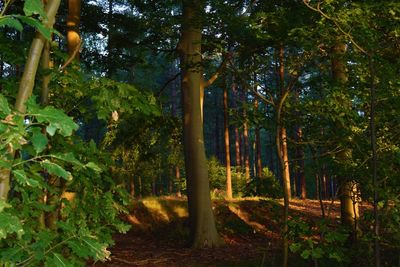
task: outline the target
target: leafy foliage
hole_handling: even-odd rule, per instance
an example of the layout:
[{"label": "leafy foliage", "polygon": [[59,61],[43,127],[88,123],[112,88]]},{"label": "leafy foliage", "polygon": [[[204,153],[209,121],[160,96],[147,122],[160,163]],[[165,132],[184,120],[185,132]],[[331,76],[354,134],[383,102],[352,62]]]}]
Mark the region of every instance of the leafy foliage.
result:
[{"label": "leafy foliage", "polygon": [[[2,120],[0,137],[3,141],[2,150],[1,166],[11,169],[13,177],[13,190],[8,204],[4,200],[0,200],[0,219],[2,227],[0,233],[0,263],[5,264],[37,265],[44,264],[50,265],[56,262],[71,266],[83,265],[86,259],[105,260],[109,255],[107,248],[112,242],[111,233],[116,230],[124,233],[128,228],[119,218],[119,214],[125,212],[126,193],[114,183],[106,166],[110,163],[107,154],[99,151],[93,142],[88,145],[72,134],[78,127],[72,119],[59,110],[49,106],[44,108],[38,107],[33,97],[28,102],[26,115],[13,112],[3,95],[0,95]],[[9,149],[19,149],[18,153],[14,160],[4,156]],[[51,215],[56,217],[55,221],[50,220]],[[76,196],[72,198],[65,197],[69,194]]]}]

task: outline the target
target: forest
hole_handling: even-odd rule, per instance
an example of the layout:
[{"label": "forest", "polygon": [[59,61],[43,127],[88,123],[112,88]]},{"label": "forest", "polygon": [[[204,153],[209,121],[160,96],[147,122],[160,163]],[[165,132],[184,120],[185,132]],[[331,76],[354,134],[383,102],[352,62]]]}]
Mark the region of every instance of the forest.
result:
[{"label": "forest", "polygon": [[186,266],[190,267],[219,266],[315,266],[400,266],[400,2],[395,0],[88,0],[0,0],[0,267],[19,266]]}]

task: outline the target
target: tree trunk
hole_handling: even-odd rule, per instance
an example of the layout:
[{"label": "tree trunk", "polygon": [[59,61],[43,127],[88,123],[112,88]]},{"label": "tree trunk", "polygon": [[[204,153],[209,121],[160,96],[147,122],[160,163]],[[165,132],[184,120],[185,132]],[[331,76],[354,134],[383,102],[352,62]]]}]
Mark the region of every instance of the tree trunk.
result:
[{"label": "tree trunk", "polygon": [[68,51],[69,57],[74,57],[75,61],[79,61],[79,51],[81,40],[79,28],[81,12],[81,0],[68,0],[68,6],[67,29],[67,41]]},{"label": "tree trunk", "polygon": [[[4,72],[4,62],[2,58],[0,56],[0,82],[3,78]],[[0,86],[0,90],[1,92],[3,88],[3,84],[1,81]]]},{"label": "tree trunk", "polygon": [[[255,158],[256,168],[257,186],[258,184],[257,192],[259,192],[259,186],[261,185],[262,171],[262,167],[261,148],[260,127],[257,124],[255,130]],[[257,113],[258,111],[259,103],[257,98],[255,98],[254,103],[254,108]]]},{"label": "tree trunk", "polygon": [[224,117],[224,130],[225,152],[226,174],[226,195],[227,199],[232,199],[232,186],[231,171],[230,150],[229,130],[228,117],[228,95],[227,84],[225,84],[224,87],[223,97]]},{"label": "tree trunk", "polygon": [[[287,138],[287,134],[286,129],[282,124],[281,118],[283,106],[283,101],[279,109],[279,113],[280,121],[277,123],[280,125],[279,134],[278,138],[279,138],[281,153],[280,151],[282,160],[284,164],[283,168],[281,168],[282,174],[282,178],[285,190],[285,193],[290,201],[291,197],[291,186],[290,175],[288,155]],[[286,92],[285,86],[284,73],[284,50],[283,46],[280,46],[279,51],[279,81],[281,92],[280,100],[282,100]]]},{"label": "tree trunk", "polygon": [[181,60],[183,103],[184,146],[185,166],[187,181],[188,205],[192,245],[197,248],[208,247],[213,247],[221,245],[222,241],[218,235],[212,210],[208,176],[208,171],[204,145],[203,125],[202,116],[202,105],[203,89],[202,82],[201,59],[201,47],[202,33],[201,16],[204,6],[204,1],[183,0],[183,22],[182,26],[181,37],[178,48]]},{"label": "tree trunk", "polygon": [[289,248],[288,239],[288,230],[289,208],[291,196],[290,181],[290,177],[288,157],[287,150],[287,143],[286,128],[282,124],[282,113],[283,107],[285,100],[288,95],[288,91],[285,90],[284,71],[284,49],[282,44],[279,48],[279,82],[281,93],[276,111],[276,122],[277,126],[276,135],[276,145],[278,157],[280,164],[280,168],[283,182],[284,198],[283,228],[283,234],[282,232],[283,240],[283,267],[287,267],[288,265]]},{"label": "tree trunk", "polygon": [[[240,167],[241,165],[240,146],[240,135],[238,127],[235,124],[234,128],[235,134],[235,153],[236,167]],[[233,99],[233,107],[237,112],[237,86],[235,82],[232,83]]]},{"label": "tree trunk", "polygon": [[[176,117],[177,115],[177,99],[178,101],[177,94],[177,85],[176,81],[173,81],[172,89],[171,94],[171,113],[172,117]],[[176,192],[176,196],[181,197],[181,190],[180,173],[180,169],[178,165],[173,166],[173,170],[177,184]],[[175,63],[174,65],[174,73],[175,71]]]},{"label": "tree trunk", "polygon": [[181,187],[180,174],[180,170],[178,166],[175,166],[175,176],[178,183],[177,187],[176,194],[177,197],[181,197],[182,196],[181,191]]},{"label": "tree trunk", "polygon": [[[302,199],[306,199],[307,197],[306,183],[305,174],[304,152],[302,144],[300,144],[297,149],[298,167],[297,173],[297,177],[300,187],[300,198]],[[302,142],[303,136],[301,127],[297,127],[297,138],[298,142]]]},{"label": "tree trunk", "polygon": [[[43,49],[41,63],[42,69],[46,72],[47,72],[51,69],[53,64],[50,57],[50,45],[51,45],[49,41],[46,41]],[[50,81],[50,74],[47,73],[43,76],[42,81],[41,101],[41,105],[46,106],[48,103],[49,85]]]},{"label": "tree trunk", "polygon": [[[243,126],[243,140],[244,150],[243,148],[244,153],[243,154],[244,160],[245,178],[246,184],[250,184],[250,161],[249,140],[249,133],[247,121],[247,114],[246,107],[244,107],[243,112],[243,117],[244,121]],[[246,90],[243,86],[242,95],[242,103],[246,103],[247,101],[247,95]]]},{"label": "tree trunk", "polygon": [[[41,56],[45,41],[45,38],[38,32],[32,42],[27,60],[25,66],[24,72],[20,83],[15,105],[16,110],[22,113],[24,113],[26,109],[25,103],[31,95],[34,85],[37,71]],[[6,199],[10,188],[10,169],[0,169],[0,199]],[[45,11],[47,15],[48,20],[45,26],[52,29],[55,20],[55,16],[58,10],[60,4],[60,0],[49,0],[46,6]],[[10,151],[10,157],[13,158],[14,156],[14,151]]]},{"label": "tree trunk", "polygon": [[131,198],[134,198],[135,196],[135,184],[134,177],[130,177],[130,187],[129,185],[130,194]]},{"label": "tree trunk", "polygon": [[215,93],[214,97],[214,106],[216,114],[215,117],[215,129],[214,135],[215,145],[215,155],[219,162],[222,162],[221,152],[220,141],[220,127],[219,120],[220,122],[219,116],[219,112],[217,109],[219,103],[218,99],[218,95],[217,92],[213,92]]},{"label": "tree trunk", "polygon": [[114,29],[113,20],[113,14],[114,0],[108,0],[108,11],[107,18],[108,28],[107,55],[107,75],[110,79],[111,78],[114,72],[115,67],[114,69],[113,63],[114,65],[113,58],[113,35],[112,33]]},{"label": "tree trunk", "polygon": [[[358,227],[357,223],[359,216],[359,210],[357,198],[357,186],[356,182],[352,180],[345,177],[338,177],[339,189],[339,193],[341,208],[341,220],[343,224],[354,229],[354,238],[356,238]],[[342,41],[338,41],[333,48],[332,69],[332,75],[335,83],[341,86],[345,86],[348,80],[346,70],[345,62],[343,57],[346,52],[347,48],[346,44]],[[342,152],[338,153],[337,157],[340,161],[344,162],[348,160],[351,155],[351,150],[345,148]],[[349,105],[349,103],[341,103],[344,105]],[[343,127],[342,125],[337,127]]]}]

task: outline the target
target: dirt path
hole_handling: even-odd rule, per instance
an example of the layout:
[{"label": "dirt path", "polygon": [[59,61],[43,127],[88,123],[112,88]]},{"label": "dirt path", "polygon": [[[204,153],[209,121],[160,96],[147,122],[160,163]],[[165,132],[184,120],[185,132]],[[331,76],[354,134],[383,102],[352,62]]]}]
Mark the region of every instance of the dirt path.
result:
[{"label": "dirt path", "polygon": [[[111,261],[103,263],[96,263],[95,266],[169,266],[190,267],[203,266],[243,266],[243,264],[233,264],[247,262],[245,266],[260,266],[263,257],[268,257],[268,261],[271,261],[271,255],[279,255],[280,241],[280,225],[281,205],[280,201],[259,199],[250,199],[236,200],[229,202],[222,200],[214,201],[214,212],[216,216],[218,229],[227,246],[219,248],[197,250],[189,248],[185,242],[187,238],[187,222],[186,199],[166,198],[157,199],[153,198],[134,203],[131,214],[126,218],[132,225],[132,229],[127,234],[114,236],[116,244],[111,250]],[[291,216],[300,216],[303,220],[313,220],[321,216],[320,202],[313,200],[293,200],[291,204]],[[339,212],[339,202],[331,203],[327,201],[323,203],[330,211],[330,217],[333,221],[338,220]],[[226,262],[228,264],[215,264]]]}]

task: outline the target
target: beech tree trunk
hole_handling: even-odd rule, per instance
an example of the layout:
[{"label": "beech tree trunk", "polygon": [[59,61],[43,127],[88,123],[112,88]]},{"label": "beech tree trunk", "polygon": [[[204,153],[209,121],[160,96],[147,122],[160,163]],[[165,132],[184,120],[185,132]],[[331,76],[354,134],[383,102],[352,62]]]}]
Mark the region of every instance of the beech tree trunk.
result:
[{"label": "beech tree trunk", "polygon": [[188,205],[192,245],[196,248],[209,247],[215,247],[221,245],[222,241],[217,232],[214,217],[212,211],[207,164],[204,145],[203,125],[202,116],[203,84],[201,65],[201,49],[202,33],[201,16],[204,6],[204,1],[183,0],[183,20],[181,34],[181,38],[178,47],[181,60],[183,103],[184,145],[185,167],[187,179]]},{"label": "beech tree trunk", "polygon": [[282,117],[283,107],[285,100],[288,95],[288,91],[285,90],[284,71],[284,49],[282,44],[279,48],[279,83],[281,92],[278,105],[276,109],[276,122],[277,126],[276,135],[276,145],[278,157],[280,164],[280,168],[283,182],[284,198],[283,230],[282,237],[283,235],[283,261],[282,267],[288,267],[288,262],[289,251],[288,236],[287,237],[288,230],[289,208],[291,197],[291,188],[289,166],[287,148],[287,139],[286,128],[282,124]]},{"label": "beech tree trunk", "polygon": [[[282,178],[285,190],[285,194],[287,195],[289,200],[291,199],[291,186],[288,154],[287,139],[287,135],[286,128],[283,126],[281,121],[277,122],[280,126],[279,132],[279,136],[280,140],[279,141],[281,145],[280,146],[281,151],[277,151],[281,153],[282,161],[284,165],[281,169],[282,173]],[[280,95],[281,101],[286,91],[285,87],[284,72],[284,50],[283,46],[280,46],[279,51],[279,81],[281,92],[281,97]],[[283,102],[279,112],[282,113]],[[280,113],[279,117],[282,115]]]},{"label": "beech tree trunk", "polygon": [[[255,150],[256,158],[256,175],[258,179],[258,184],[261,180],[262,174],[262,167],[261,148],[261,147],[260,128],[261,127],[256,126],[255,133],[255,140],[256,152]],[[254,107],[257,113],[258,109],[259,103],[257,98],[255,98],[254,105]]]},{"label": "beech tree trunk", "polygon": [[68,0],[68,6],[67,29],[67,41],[68,51],[69,57],[74,57],[74,60],[79,61],[79,49],[81,41],[81,38],[79,28],[81,12],[81,0]]},{"label": "beech tree trunk", "polygon": [[[240,167],[241,165],[240,146],[240,135],[238,127],[235,124],[234,128],[235,134],[235,153],[236,167]],[[237,86],[235,82],[232,83],[233,100],[232,102],[233,108],[237,110]]]},{"label": "beech tree trunk", "polygon": [[[243,126],[243,145],[244,147],[243,152],[243,157],[245,173],[245,178],[246,184],[250,184],[250,164],[249,137],[249,131],[247,121],[247,115],[246,106],[243,110],[243,117],[244,121]],[[243,86],[242,97],[242,102],[245,103],[247,102],[247,94],[244,87]]]},{"label": "beech tree trunk", "polygon": [[[216,110],[215,121],[215,130],[214,134],[215,146],[215,154],[217,159],[221,162],[222,160],[221,154],[220,139],[220,121],[219,112],[220,111]],[[218,95],[217,92],[215,92],[214,97],[214,107],[217,108],[219,103],[218,99]]]},{"label": "beech tree trunk", "polygon": [[[305,173],[304,152],[301,143],[297,149],[297,155],[298,161],[297,178],[300,186],[300,198],[302,199],[306,199],[307,197],[306,184]],[[301,142],[303,137],[302,131],[302,127],[298,127],[296,133],[298,142]]]},{"label": "beech tree trunk", "polygon": [[227,84],[225,84],[224,87],[223,96],[224,118],[224,130],[225,152],[226,174],[226,195],[227,199],[232,199],[232,187],[231,170],[230,149],[229,131],[228,116],[228,95]]},{"label": "beech tree trunk", "polygon": [[[358,225],[357,224],[359,216],[359,210],[357,196],[357,186],[356,182],[351,179],[344,177],[338,177],[339,189],[339,194],[341,210],[341,220],[344,225],[351,227],[354,231],[355,236],[358,229]],[[346,54],[347,47],[345,43],[341,41],[337,41],[337,42],[333,48],[332,69],[332,75],[335,83],[341,86],[345,86],[348,80],[346,71],[346,67],[344,57],[345,52]],[[337,157],[340,161],[344,162],[348,160],[352,153],[350,149],[345,148],[342,152],[338,153]],[[344,105],[349,105],[349,103],[341,103]],[[338,127],[344,127],[339,125],[338,125]]]},{"label": "beech tree trunk", "polygon": [[[15,105],[16,110],[22,113],[26,111],[25,103],[31,95],[35,82],[36,75],[42,52],[46,39],[38,32],[32,42],[28,56],[25,66],[23,75],[20,83]],[[45,10],[48,20],[45,26],[49,28],[52,28],[55,20],[55,16],[58,10],[60,4],[60,0],[48,0]],[[6,199],[10,188],[10,169],[0,169],[0,199]],[[10,150],[9,158],[13,158],[15,151]]]}]

